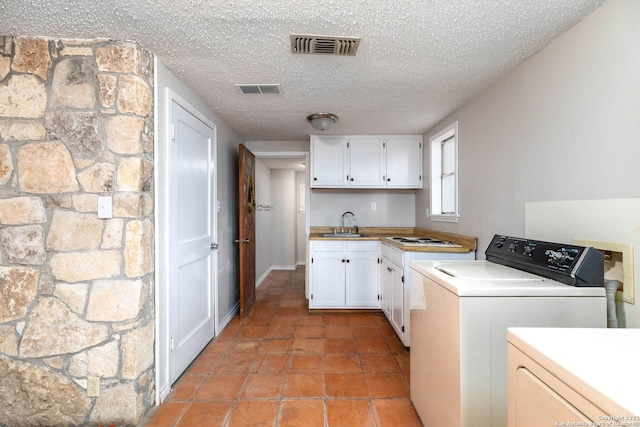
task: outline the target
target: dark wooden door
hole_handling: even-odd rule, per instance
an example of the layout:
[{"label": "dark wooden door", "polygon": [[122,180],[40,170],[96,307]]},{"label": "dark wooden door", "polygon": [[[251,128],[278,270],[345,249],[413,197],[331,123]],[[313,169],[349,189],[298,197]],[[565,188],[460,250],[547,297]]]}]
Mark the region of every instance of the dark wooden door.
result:
[{"label": "dark wooden door", "polygon": [[248,314],[255,300],[255,210],[256,206],[255,193],[255,157],[242,143],[239,147],[239,237],[238,241],[240,270],[239,279],[240,317],[245,318]]}]

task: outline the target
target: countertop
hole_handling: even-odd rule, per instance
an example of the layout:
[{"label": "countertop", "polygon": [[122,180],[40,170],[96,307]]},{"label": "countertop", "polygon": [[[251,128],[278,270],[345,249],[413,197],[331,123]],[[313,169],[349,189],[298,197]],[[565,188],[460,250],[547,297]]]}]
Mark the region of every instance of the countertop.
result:
[{"label": "countertop", "polygon": [[[507,340],[551,372],[556,377],[591,401],[606,402],[606,407],[600,407],[611,416],[640,415],[640,399],[638,389],[640,382],[640,366],[637,361],[640,354],[640,329],[582,328],[508,328]],[[640,418],[635,418],[629,421],[637,423],[632,425],[640,425]]]},{"label": "countertop", "polygon": [[[361,241],[374,240],[380,241],[386,244],[406,251],[421,252],[451,252],[466,253],[476,250],[477,239],[473,237],[418,228],[408,227],[359,227],[359,233],[367,235],[364,237],[345,237],[345,239],[333,237],[323,237],[321,234],[333,232],[335,227],[321,227],[313,226],[308,240],[326,240],[324,241],[339,240]],[[389,238],[399,236],[430,237],[436,239],[449,241],[461,245],[461,247],[417,246],[404,245]]]}]

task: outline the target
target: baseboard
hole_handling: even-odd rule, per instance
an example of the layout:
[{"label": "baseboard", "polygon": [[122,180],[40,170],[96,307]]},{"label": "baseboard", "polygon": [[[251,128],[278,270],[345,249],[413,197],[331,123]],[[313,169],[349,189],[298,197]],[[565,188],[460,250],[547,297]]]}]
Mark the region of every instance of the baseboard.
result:
[{"label": "baseboard", "polygon": [[268,275],[273,269],[273,267],[269,267],[260,277],[256,282],[256,288],[258,288],[266,278]]},{"label": "baseboard", "polygon": [[304,261],[298,261],[297,266],[305,266],[306,264],[306,262]]},{"label": "baseboard", "polygon": [[159,389],[159,401],[155,403],[158,405],[163,402],[168,396],[171,391],[171,387],[168,383],[163,386],[163,387]]},{"label": "baseboard", "polygon": [[296,266],[294,265],[276,265],[271,267],[271,270],[295,270]]},{"label": "baseboard", "polygon": [[239,302],[237,302],[227,315],[220,323],[217,328],[217,332],[216,336],[218,336],[231,321],[239,311]]}]

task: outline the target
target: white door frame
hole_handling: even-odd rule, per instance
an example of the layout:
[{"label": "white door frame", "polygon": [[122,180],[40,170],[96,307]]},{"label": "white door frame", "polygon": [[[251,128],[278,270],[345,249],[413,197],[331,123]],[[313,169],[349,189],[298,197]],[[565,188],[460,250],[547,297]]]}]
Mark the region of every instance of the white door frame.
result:
[{"label": "white door frame", "polygon": [[[164,95],[165,111],[156,111],[157,123],[161,121],[157,114],[164,114],[162,129],[156,126],[157,133],[162,132],[164,137],[164,147],[156,142],[155,155],[155,247],[156,251],[155,262],[156,271],[155,280],[155,298],[156,338],[155,342],[156,368],[156,404],[158,405],[167,397],[171,390],[171,385],[169,379],[169,355],[170,351],[169,310],[168,300],[170,288],[169,271],[169,191],[171,162],[169,146],[171,142],[171,122],[173,101],[177,103],[194,116],[213,129],[214,134],[210,160],[214,171],[214,182],[212,186],[212,200],[215,205],[217,198],[217,126],[188,102],[170,88],[166,88]],[[211,263],[213,271],[212,277],[214,317],[214,335],[219,335],[218,284],[218,252],[213,250]],[[217,206],[212,206],[212,212],[214,213],[212,229],[214,242],[218,242],[218,231]]]}]

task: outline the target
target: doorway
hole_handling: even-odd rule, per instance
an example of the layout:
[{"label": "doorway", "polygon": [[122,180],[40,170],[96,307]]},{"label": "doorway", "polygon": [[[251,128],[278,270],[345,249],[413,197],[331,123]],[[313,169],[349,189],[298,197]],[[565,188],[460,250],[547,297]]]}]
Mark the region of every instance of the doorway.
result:
[{"label": "doorway", "polygon": [[216,136],[216,126],[185,100],[168,89],[166,101],[166,148],[160,161],[164,167],[162,174],[166,183],[158,192],[158,257],[165,261],[159,270],[157,310],[158,328],[158,367],[162,381],[158,398],[162,398],[182,373],[215,335],[217,320],[217,218],[215,206],[217,185]]},{"label": "doorway", "polygon": [[255,152],[256,158],[256,196],[257,200],[256,213],[256,285],[259,286],[267,275],[274,270],[294,270],[296,266],[305,264],[307,249],[307,238],[309,233],[308,190],[308,178],[307,174],[308,152]]}]

